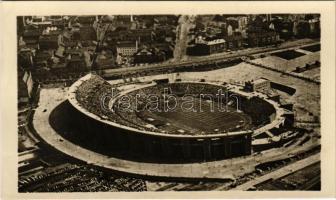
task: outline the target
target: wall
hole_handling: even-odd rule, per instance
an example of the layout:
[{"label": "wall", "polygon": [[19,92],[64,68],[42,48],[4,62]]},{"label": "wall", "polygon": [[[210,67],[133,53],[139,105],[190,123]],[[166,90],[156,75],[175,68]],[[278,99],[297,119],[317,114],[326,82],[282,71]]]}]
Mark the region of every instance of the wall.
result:
[{"label": "wall", "polygon": [[73,141],[78,140],[89,141],[88,144],[83,144],[88,148],[93,149],[101,153],[125,158],[126,159],[132,159],[144,161],[167,162],[198,162],[236,157],[251,154],[251,136],[252,132],[244,133],[237,135],[225,135],[218,137],[202,138],[174,137],[166,137],[158,135],[153,135],[141,133],[109,125],[94,119],[81,112],[73,107],[70,110],[72,117],[74,126],[78,126],[80,135],[68,139]]}]

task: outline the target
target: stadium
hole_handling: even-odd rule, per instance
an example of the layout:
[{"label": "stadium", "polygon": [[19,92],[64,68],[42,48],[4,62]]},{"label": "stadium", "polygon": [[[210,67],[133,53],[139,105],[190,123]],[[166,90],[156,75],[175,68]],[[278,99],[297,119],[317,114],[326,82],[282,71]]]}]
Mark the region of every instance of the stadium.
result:
[{"label": "stadium", "polygon": [[[85,147],[109,156],[119,157],[129,160],[136,160],[148,162],[170,163],[204,162],[252,155],[250,154],[281,146],[294,138],[299,137],[301,133],[292,128],[293,120],[293,114],[283,107],[276,101],[261,93],[255,92],[247,92],[240,86],[217,82],[208,82],[204,80],[194,81],[177,79],[176,77],[153,78],[145,81],[139,81],[135,84],[109,83],[98,75],[88,74],[77,81],[69,88],[68,97],[73,123],[80,131],[71,140],[88,140],[95,145]],[[155,96],[154,100],[148,101],[148,96]],[[165,106],[174,109],[164,112]],[[223,95],[218,95],[218,91],[223,91]]]}]

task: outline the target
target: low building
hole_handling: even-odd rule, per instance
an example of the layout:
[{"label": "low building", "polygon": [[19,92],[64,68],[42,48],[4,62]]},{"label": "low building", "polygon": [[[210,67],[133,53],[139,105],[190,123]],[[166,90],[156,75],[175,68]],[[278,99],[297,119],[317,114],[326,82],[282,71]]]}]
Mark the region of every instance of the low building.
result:
[{"label": "low building", "polygon": [[83,41],[97,40],[97,38],[96,33],[93,27],[91,26],[82,26],[84,27],[80,27],[80,32],[79,30],[80,36],[80,40]]},{"label": "low building", "polygon": [[59,43],[59,39],[58,35],[42,35],[39,40],[39,47],[41,50],[45,50],[54,49],[54,50],[58,49]]},{"label": "low building", "polygon": [[226,49],[232,50],[239,49],[242,47],[243,43],[243,37],[241,35],[233,34],[233,35],[225,37],[224,38],[226,42]]},{"label": "low building", "polygon": [[158,26],[154,28],[154,40],[158,42],[175,41],[176,37],[176,33],[175,30],[176,28],[172,26],[165,25],[163,26]]},{"label": "low building", "polygon": [[167,42],[165,43],[152,43],[149,45],[147,45],[151,48],[155,48],[159,49],[159,50],[164,52],[166,56],[166,59],[172,58],[173,56],[174,48],[174,44],[172,43]]},{"label": "low building", "polygon": [[188,54],[195,55],[209,55],[215,53],[224,52],[222,51],[226,50],[226,41],[223,39],[217,39],[209,41],[206,41],[201,38],[196,38],[195,41],[196,45],[188,49]]},{"label": "low building", "polygon": [[52,52],[50,51],[38,51],[33,59],[33,60],[35,67],[48,67],[52,57]]},{"label": "low building", "polygon": [[22,38],[25,43],[27,47],[29,47],[33,48],[38,49],[38,41],[40,36],[42,32],[42,31],[36,28],[33,28],[31,25],[30,28],[25,30],[23,33]]},{"label": "low building", "polygon": [[115,43],[119,41],[133,41],[138,40],[139,43],[147,43],[152,41],[154,36],[155,35],[153,30],[151,29],[135,29],[133,30],[128,30],[112,31],[108,31],[106,34],[107,41],[112,42],[110,43]]},{"label": "low building", "polygon": [[298,21],[296,26],[297,32],[296,36],[299,38],[312,37],[319,37],[320,35],[320,21],[317,19],[313,19],[309,20],[302,20]]},{"label": "low building", "polygon": [[63,46],[66,48],[74,48],[78,46],[78,42],[76,41],[69,41],[67,40],[63,42]]},{"label": "low building", "polygon": [[96,16],[80,16],[78,17],[77,17],[76,21],[82,25],[86,25],[88,26],[93,24],[96,19]]},{"label": "low building", "polygon": [[67,24],[65,20],[64,21],[62,17],[55,19],[50,19],[52,22],[52,26],[59,27],[57,28],[63,29],[65,28]]},{"label": "low building", "polygon": [[19,107],[27,105],[29,103],[32,96],[33,86],[34,84],[31,72],[26,71],[18,70],[19,75],[18,80],[18,101]]},{"label": "low building", "polygon": [[164,51],[160,50],[157,48],[145,48],[141,49],[137,52],[134,55],[134,63],[152,63],[165,61],[167,59],[166,54]]},{"label": "low building", "polygon": [[40,16],[33,16],[31,21],[29,22],[31,25],[35,25],[40,27],[43,28],[47,27],[52,25],[52,21],[47,20],[46,17]]},{"label": "low building", "polygon": [[82,51],[80,50],[76,50],[76,49],[74,50],[67,50],[65,51],[67,67],[68,67],[70,71],[76,71],[80,72],[88,70],[87,69],[87,68],[84,55]]},{"label": "low building", "polygon": [[264,93],[269,91],[271,87],[270,85],[270,81],[269,80],[264,78],[261,78],[259,79],[245,82],[245,87],[243,88],[247,91],[254,92],[264,92]]},{"label": "low building", "polygon": [[24,48],[20,49],[20,50],[18,54],[18,65],[24,68],[32,68],[34,63],[33,62],[33,58],[35,54],[35,50],[33,49],[27,48]]}]

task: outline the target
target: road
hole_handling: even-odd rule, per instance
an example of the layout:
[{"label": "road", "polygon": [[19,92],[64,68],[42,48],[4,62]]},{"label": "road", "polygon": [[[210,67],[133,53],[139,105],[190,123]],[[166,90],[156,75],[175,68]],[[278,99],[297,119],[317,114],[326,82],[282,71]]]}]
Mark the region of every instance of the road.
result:
[{"label": "road", "polygon": [[280,169],[267,174],[247,182],[232,189],[233,190],[245,191],[255,186],[256,185],[264,182],[271,179],[275,180],[285,176],[299,170],[311,165],[320,161],[320,153],[318,153],[306,158],[298,161],[284,167],[280,168]]},{"label": "road", "polygon": [[153,70],[168,69],[182,67],[199,64],[205,64],[234,59],[241,58],[241,57],[264,53],[270,53],[275,51],[300,48],[305,46],[309,46],[314,44],[318,44],[321,42],[311,41],[303,44],[299,44],[293,43],[295,44],[290,45],[275,47],[259,48],[247,49],[238,51],[231,53],[223,53],[223,54],[198,57],[193,57],[189,59],[184,61],[172,62],[167,62],[158,64],[154,64],[141,66],[110,69],[102,71],[102,75],[106,77],[113,75],[142,72]]}]

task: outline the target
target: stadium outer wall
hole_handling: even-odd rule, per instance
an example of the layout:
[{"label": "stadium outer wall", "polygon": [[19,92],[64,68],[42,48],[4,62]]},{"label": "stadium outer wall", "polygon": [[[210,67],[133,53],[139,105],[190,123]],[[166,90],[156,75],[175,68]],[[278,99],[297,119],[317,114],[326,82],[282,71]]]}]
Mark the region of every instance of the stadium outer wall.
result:
[{"label": "stadium outer wall", "polygon": [[101,141],[101,145],[112,152],[117,152],[127,157],[144,159],[149,160],[162,160],[165,162],[200,162],[225,159],[242,156],[246,156],[251,154],[252,148],[251,144],[253,131],[241,131],[217,134],[201,135],[185,135],[165,134],[141,130],[136,129],[107,120],[105,120],[90,112],[80,105],[75,96],[78,88],[86,75],[72,85],[69,89],[68,100],[72,107],[72,112],[75,123],[82,130],[80,134],[87,134],[88,138]]}]

